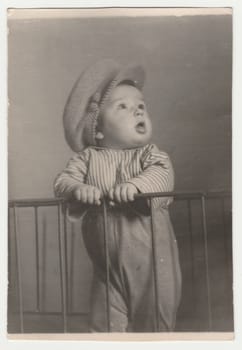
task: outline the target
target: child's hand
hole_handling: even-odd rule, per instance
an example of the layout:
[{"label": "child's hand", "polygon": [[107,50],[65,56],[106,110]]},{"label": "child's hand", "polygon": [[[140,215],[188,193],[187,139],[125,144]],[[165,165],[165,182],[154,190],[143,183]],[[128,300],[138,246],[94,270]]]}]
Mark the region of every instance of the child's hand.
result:
[{"label": "child's hand", "polygon": [[83,185],[74,190],[74,195],[75,199],[87,204],[93,204],[100,205],[101,203],[101,194],[100,190],[96,187],[89,185]]},{"label": "child's hand", "polygon": [[[118,203],[132,201],[134,200],[134,195],[138,193],[138,190],[136,186],[131,183],[121,183],[116,186],[109,191],[109,199],[110,197],[111,201],[118,202]],[[112,202],[110,203],[113,204]]]}]

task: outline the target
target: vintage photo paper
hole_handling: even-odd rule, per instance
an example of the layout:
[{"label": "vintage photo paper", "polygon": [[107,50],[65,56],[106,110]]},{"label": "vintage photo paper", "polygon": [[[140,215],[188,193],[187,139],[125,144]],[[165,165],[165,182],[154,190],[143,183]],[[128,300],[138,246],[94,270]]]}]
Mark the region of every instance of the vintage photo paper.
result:
[{"label": "vintage photo paper", "polygon": [[[231,8],[188,8],[184,8],[16,9],[8,9],[8,186],[8,335],[10,339],[67,339],[100,340],[164,340],[211,339],[232,340],[234,333],[232,227],[232,33],[233,17]],[[135,145],[123,147],[116,159],[113,152],[105,165],[95,162],[95,172],[101,188],[101,175],[104,182],[115,172],[115,184],[132,183],[138,194],[148,192],[173,192],[172,196],[156,198],[159,209],[152,211],[156,203],[154,198],[151,204],[145,196],[140,197],[141,206],[116,209],[110,206],[84,210],[70,205],[70,197],[63,199],[56,191],[57,175],[61,174],[75,154],[81,154],[77,132],[72,127],[84,110],[100,84],[113,68],[113,61],[124,67],[143,67],[145,79],[133,68],[124,80],[129,101],[140,88],[136,81],[142,80],[142,93],[146,107],[139,105],[143,119],[147,108],[152,125],[152,146],[146,148],[147,154],[145,160],[143,152],[136,160],[140,167],[138,176],[147,168],[163,168],[161,174],[170,174],[174,169],[175,187],[170,186],[169,177],[154,180],[155,175],[146,178],[147,190],[129,174],[128,169],[133,160]],[[80,74],[98,62],[112,62],[100,67],[106,72],[97,83],[100,69],[78,89],[73,102],[66,106],[72,98],[70,94]],[[90,143],[89,158],[94,154],[106,151],[105,132],[98,129],[105,139],[94,145]],[[142,121],[138,127],[142,134],[148,130],[148,122]],[[85,218],[91,210],[91,223],[87,229]],[[142,279],[150,263],[149,281]],[[80,173],[80,162],[67,170],[69,176],[74,166]],[[72,121],[71,127],[65,123],[65,112]],[[110,251],[114,229],[116,246]],[[107,91],[106,84],[101,91],[101,100]],[[87,137],[88,131],[84,129],[80,137]],[[85,169],[89,169],[93,163],[85,163]],[[101,265],[104,270],[96,278]],[[120,189],[119,195],[122,203],[123,193]],[[103,237],[99,247],[98,242],[101,233]],[[73,117],[73,110],[81,112]],[[111,76],[118,79],[117,72]],[[118,196],[116,188],[114,203]]]}]

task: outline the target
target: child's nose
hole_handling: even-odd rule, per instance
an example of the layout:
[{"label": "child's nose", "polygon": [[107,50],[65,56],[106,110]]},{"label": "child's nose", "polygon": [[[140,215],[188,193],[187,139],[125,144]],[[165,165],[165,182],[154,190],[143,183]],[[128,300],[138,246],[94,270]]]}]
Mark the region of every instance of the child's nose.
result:
[{"label": "child's nose", "polygon": [[143,107],[142,109],[140,105],[136,106],[134,108],[134,115],[136,116],[143,115]]}]

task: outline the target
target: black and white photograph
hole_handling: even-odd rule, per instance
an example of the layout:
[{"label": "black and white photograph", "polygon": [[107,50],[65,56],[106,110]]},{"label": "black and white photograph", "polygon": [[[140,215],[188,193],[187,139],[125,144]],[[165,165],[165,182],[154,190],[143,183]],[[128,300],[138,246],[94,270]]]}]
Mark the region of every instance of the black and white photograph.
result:
[{"label": "black and white photograph", "polygon": [[8,233],[7,333],[11,336],[37,334],[68,334],[70,339],[79,333],[89,339],[116,334],[119,340],[129,335],[138,340],[147,335],[151,339],[164,339],[172,333],[178,340],[187,334],[202,335],[216,334],[216,339],[233,339],[234,327],[232,197],[232,74],[233,10],[228,7],[206,8],[179,7],[135,8],[9,8],[7,17],[8,35]]}]

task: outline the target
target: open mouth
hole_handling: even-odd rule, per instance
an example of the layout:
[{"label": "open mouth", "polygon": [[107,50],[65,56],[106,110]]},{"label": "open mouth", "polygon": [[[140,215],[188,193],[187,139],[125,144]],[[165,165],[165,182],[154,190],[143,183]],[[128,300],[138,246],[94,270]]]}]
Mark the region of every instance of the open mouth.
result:
[{"label": "open mouth", "polygon": [[144,122],[140,122],[136,124],[135,128],[138,133],[144,134],[146,131],[146,127]]}]

